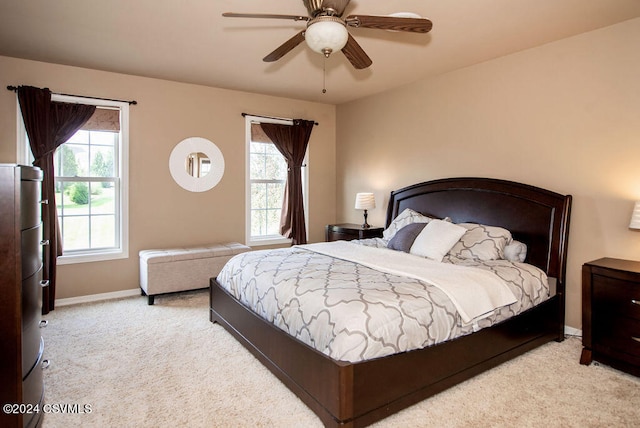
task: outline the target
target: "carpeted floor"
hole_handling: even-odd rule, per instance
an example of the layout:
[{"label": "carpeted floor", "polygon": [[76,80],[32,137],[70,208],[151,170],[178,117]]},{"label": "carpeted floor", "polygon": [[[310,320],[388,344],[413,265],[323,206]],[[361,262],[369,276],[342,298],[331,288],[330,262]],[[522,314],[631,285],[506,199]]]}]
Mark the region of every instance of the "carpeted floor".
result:
[{"label": "carpeted floor", "polygon": [[[148,306],[144,297],[132,298],[58,308],[47,316],[50,324],[43,331],[45,342],[45,357],[52,361],[45,373],[45,396],[52,412],[44,415],[43,428],[60,427],[322,427],[320,420],[249,353],[221,328],[208,321],[208,295],[206,290],[156,298],[155,306]],[[634,427],[640,422],[640,379],[597,364],[586,367],[578,364],[581,346],[579,338],[569,338],[561,343],[551,343],[379,422],[374,427]],[[64,412],[65,405],[71,405],[75,413]]]}]

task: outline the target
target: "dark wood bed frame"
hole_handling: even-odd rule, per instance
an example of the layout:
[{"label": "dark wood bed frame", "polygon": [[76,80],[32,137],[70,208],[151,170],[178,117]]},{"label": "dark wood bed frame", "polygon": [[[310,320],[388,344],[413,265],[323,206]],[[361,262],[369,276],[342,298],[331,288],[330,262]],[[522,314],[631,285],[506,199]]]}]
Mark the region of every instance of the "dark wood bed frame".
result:
[{"label": "dark wood bed frame", "polygon": [[512,232],[513,237],[528,245],[527,262],[540,267],[550,277],[557,278],[555,294],[547,301],[519,315],[479,332],[423,349],[356,363],[336,361],[304,344],[257,316],[220,288],[216,280],[211,278],[210,299],[210,320],[223,326],[307,405],[326,426],[361,427],[375,422],[552,340],[564,340],[565,278],[571,197],[520,183],[486,178],[451,178],[421,183],[391,192],[386,221],[387,226],[405,207],[438,218],[450,217],[454,222],[471,222],[504,227]]}]

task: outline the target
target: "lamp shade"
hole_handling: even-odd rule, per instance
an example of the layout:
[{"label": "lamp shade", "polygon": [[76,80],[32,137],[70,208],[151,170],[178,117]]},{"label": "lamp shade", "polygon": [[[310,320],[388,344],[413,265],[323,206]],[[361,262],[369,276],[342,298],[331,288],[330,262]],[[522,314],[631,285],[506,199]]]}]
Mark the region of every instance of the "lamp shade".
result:
[{"label": "lamp shade", "polygon": [[631,220],[629,226],[629,228],[634,229],[640,229],[640,201],[639,201],[637,202],[636,202],[632,213]]},{"label": "lamp shade", "polygon": [[373,193],[357,193],[355,203],[355,209],[362,209],[366,210],[375,208],[375,198]]},{"label": "lamp shade", "polygon": [[348,38],[348,32],[344,24],[338,18],[327,16],[323,16],[317,18],[310,22],[305,33],[305,39],[308,46],[314,51],[323,54],[328,57],[333,52],[339,51],[346,45]]}]

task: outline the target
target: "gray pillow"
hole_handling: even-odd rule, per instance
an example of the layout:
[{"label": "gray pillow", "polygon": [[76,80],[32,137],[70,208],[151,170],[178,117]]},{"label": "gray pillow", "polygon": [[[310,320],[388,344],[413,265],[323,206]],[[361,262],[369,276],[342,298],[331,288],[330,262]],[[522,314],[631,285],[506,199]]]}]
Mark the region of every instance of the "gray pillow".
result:
[{"label": "gray pillow", "polygon": [[427,223],[412,223],[405,226],[400,229],[387,244],[387,247],[394,250],[406,252],[408,253],[414,242],[416,238],[421,232],[423,230]]}]

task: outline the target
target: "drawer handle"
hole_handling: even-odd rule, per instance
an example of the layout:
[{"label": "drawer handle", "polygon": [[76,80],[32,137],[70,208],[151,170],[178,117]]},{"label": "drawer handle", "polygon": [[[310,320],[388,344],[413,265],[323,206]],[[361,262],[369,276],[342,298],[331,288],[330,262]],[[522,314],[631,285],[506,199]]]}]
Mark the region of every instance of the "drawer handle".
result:
[{"label": "drawer handle", "polygon": [[44,246],[49,245],[50,241],[48,239],[46,240],[42,240],[40,241],[40,245]]},{"label": "drawer handle", "polygon": [[47,280],[43,280],[41,281],[40,282],[40,286],[43,288],[45,288],[49,286],[49,282],[51,281]]},{"label": "drawer handle", "polygon": [[48,320],[41,320],[38,327],[43,328],[48,326]]},{"label": "drawer handle", "polygon": [[46,359],[41,362],[41,367],[43,370],[48,368],[50,366],[51,362],[49,359]]}]

